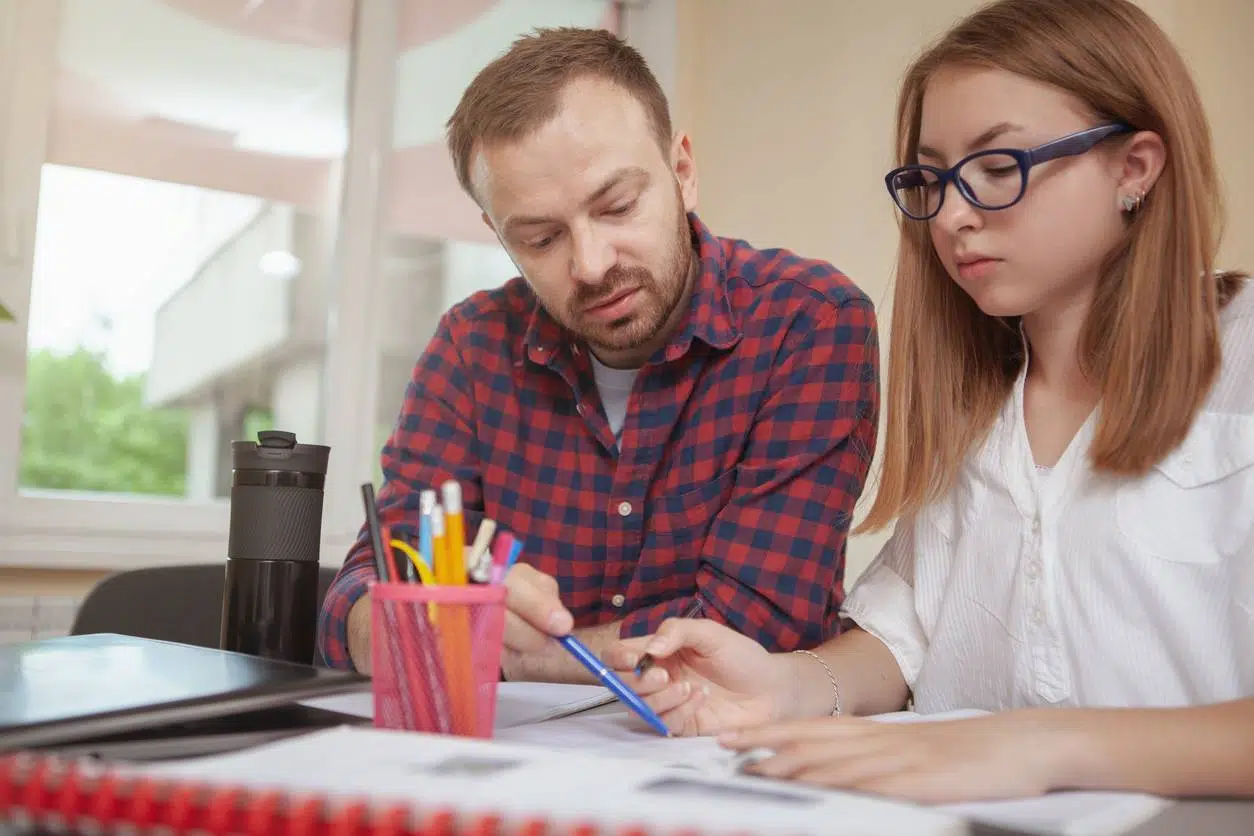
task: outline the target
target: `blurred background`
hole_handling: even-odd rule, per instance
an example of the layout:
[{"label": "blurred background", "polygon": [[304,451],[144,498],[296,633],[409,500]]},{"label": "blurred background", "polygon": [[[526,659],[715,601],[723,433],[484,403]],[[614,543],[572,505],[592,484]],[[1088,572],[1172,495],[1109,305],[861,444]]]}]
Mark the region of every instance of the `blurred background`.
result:
[{"label": "blurred background", "polygon": [[[324,525],[324,564],[338,565],[361,520],[354,485],[376,473],[378,449],[391,427],[414,362],[449,304],[513,276],[513,267],[457,185],[443,142],[443,124],[472,76],[522,32],[546,25],[602,26],[621,33],[644,53],[670,95],[676,124],[691,133],[700,176],[701,216],[717,232],[830,260],[877,301],[886,343],[896,222],[881,179],[891,162],[893,108],[899,76],[918,49],[979,3],[968,0],[376,0],[0,0],[0,300],[17,321],[0,324],[0,641],[64,632],[79,597],[102,575],[125,568],[224,559],[231,442],[273,425],[333,448]],[[1247,150],[1254,125],[1247,80],[1254,75],[1254,4],[1246,0],[1142,0],[1190,61],[1210,114],[1231,212],[1222,263],[1254,269],[1254,159]],[[872,558],[884,537],[851,540],[849,580]]]}]

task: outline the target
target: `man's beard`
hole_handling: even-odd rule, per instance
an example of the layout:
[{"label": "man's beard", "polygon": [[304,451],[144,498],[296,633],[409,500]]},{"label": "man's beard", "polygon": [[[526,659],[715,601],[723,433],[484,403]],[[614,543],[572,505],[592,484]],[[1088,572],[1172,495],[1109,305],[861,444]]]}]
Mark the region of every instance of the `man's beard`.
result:
[{"label": "man's beard", "polygon": [[[692,261],[691,233],[685,213],[681,212],[679,227],[661,280],[645,267],[612,267],[595,286],[579,285],[567,304],[567,309],[559,319],[567,329],[587,342],[592,349],[601,348],[611,352],[628,351],[643,347],[655,339],[684,298]],[[636,309],[629,315],[607,322],[593,320],[584,316],[588,308],[632,289],[638,290]]]}]

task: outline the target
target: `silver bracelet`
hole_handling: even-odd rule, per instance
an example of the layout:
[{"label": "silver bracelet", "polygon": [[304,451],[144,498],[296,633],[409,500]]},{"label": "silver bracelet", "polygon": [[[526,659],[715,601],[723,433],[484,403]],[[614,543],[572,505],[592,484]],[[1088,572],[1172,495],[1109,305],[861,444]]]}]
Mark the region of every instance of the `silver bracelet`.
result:
[{"label": "silver bracelet", "polygon": [[837,680],[831,668],[822,658],[812,651],[806,650],[793,650],[794,653],[802,654],[810,657],[816,660],[823,668],[827,675],[832,687],[834,699],[831,715],[832,717],[840,716],[842,711],[840,693]]}]

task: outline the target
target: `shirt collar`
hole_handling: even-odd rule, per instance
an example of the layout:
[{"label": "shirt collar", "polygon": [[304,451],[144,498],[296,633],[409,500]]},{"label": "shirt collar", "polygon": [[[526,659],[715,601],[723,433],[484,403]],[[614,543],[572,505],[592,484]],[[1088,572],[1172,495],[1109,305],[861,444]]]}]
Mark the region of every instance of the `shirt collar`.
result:
[{"label": "shirt collar", "polygon": [[[727,349],[736,344],[741,336],[741,331],[731,312],[727,292],[727,260],[722,242],[712,234],[695,213],[688,213],[693,246],[698,260],[698,267],[689,296],[688,312],[673,336],[660,352],[662,360],[671,361],[681,357],[688,349],[694,338],[714,348]],[[563,346],[569,344],[576,353],[581,350],[571,334],[554,320],[536,298],[523,342],[525,355],[534,362],[547,366]]]},{"label": "shirt collar", "polygon": [[695,213],[689,213],[689,220],[694,247],[698,258],[698,267],[691,292],[688,314],[664,350],[666,360],[675,360],[686,352],[693,339],[698,339],[715,349],[728,349],[735,345],[741,337],[741,331],[731,311],[727,291],[727,277],[728,267],[725,249],[722,243],[700,220]]}]

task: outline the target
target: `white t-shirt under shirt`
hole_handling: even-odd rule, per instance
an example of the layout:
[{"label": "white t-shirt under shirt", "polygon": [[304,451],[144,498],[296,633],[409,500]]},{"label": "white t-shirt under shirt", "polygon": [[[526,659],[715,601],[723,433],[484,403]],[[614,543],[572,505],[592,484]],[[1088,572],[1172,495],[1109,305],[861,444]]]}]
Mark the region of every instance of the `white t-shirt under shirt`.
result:
[{"label": "white t-shirt under shirt", "polygon": [[590,354],[595,380],[603,407],[610,427],[616,439],[620,439],[630,396],[639,369],[615,369],[604,365],[595,356]]},{"label": "white t-shirt under shirt", "polygon": [[1224,367],[1185,441],[1141,479],[1116,479],[1093,472],[1087,454],[1098,416],[1091,415],[1056,465],[1040,472],[1034,467],[1023,422],[1023,376],[1000,413],[985,444],[964,463],[952,492],[911,520],[902,520],[886,545],[848,595],[842,611],[889,646],[913,692],[916,710],[927,713],[964,708],[999,710],[1031,705],[1162,706],[1207,703],[1254,696],[1254,372],[1254,283],[1249,283],[1221,313]]}]

